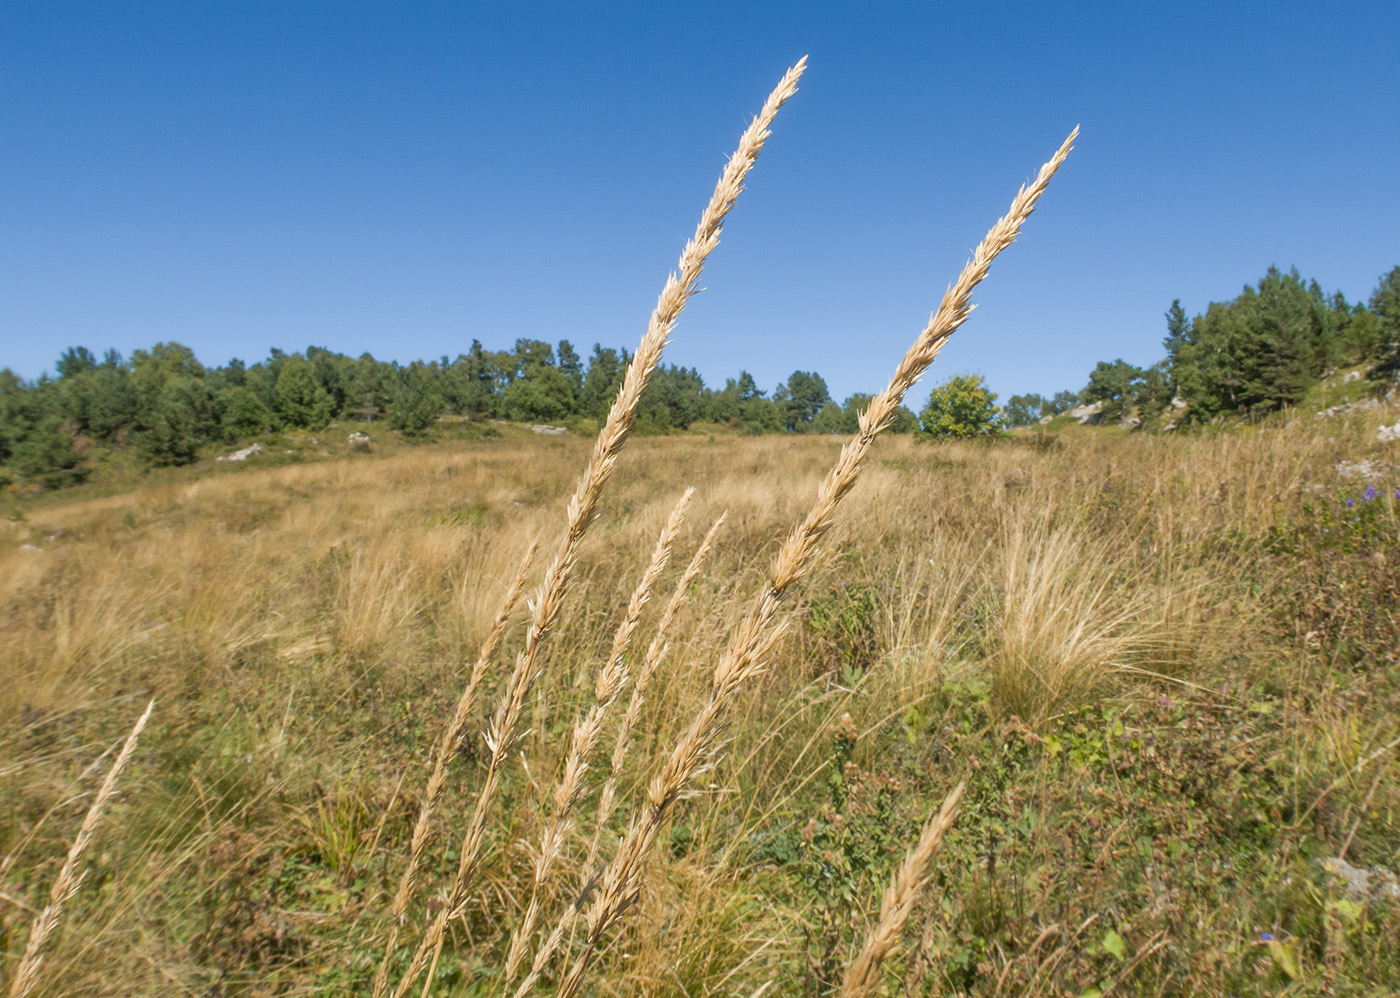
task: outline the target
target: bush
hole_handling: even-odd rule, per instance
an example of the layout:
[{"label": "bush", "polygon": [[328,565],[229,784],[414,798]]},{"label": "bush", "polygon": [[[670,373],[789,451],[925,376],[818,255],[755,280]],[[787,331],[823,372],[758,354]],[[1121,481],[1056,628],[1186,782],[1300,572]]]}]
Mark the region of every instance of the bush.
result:
[{"label": "bush", "polygon": [[930,439],[965,438],[998,434],[1003,431],[1001,411],[996,404],[997,395],[989,389],[982,375],[957,375],[934,389],[919,417],[921,436]]},{"label": "bush", "polygon": [[45,417],[15,448],[10,463],[12,468],[28,480],[42,484],[45,488],[54,489],[84,481],[89,470],[81,466],[79,457],[74,448],[72,433],[59,415]]}]

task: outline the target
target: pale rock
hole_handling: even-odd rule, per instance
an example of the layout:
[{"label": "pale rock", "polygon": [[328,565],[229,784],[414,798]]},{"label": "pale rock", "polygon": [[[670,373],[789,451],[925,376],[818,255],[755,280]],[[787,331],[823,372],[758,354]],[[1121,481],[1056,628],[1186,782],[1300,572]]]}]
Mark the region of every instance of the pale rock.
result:
[{"label": "pale rock", "polygon": [[254,454],[262,452],[264,447],[259,443],[255,443],[250,446],[227,455],[220,456],[216,458],[216,462],[240,462],[245,460]]}]

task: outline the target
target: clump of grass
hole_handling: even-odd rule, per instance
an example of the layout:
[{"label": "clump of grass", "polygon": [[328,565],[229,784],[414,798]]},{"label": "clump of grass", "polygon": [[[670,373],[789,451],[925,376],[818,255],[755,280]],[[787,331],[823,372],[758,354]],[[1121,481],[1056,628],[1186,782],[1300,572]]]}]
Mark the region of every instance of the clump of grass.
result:
[{"label": "clump of grass", "polygon": [[1064,710],[1088,703],[1125,675],[1170,673],[1179,648],[1191,646],[1194,635],[1193,605],[1198,589],[1177,579],[1158,581],[1117,552],[1089,562],[1081,554],[1095,543],[1086,530],[1071,523],[1055,524],[1046,514],[1020,511],[1007,519],[995,576],[1002,604],[992,625],[991,652],[987,660],[993,693],[1006,713],[1037,723]]}]

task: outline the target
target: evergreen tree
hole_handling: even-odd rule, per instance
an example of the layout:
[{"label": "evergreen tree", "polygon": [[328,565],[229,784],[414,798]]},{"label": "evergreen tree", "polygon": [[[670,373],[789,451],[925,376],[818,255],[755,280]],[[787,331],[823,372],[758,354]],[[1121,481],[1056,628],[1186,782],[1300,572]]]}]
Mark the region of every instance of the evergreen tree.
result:
[{"label": "evergreen tree", "polygon": [[82,374],[61,381],[66,414],[80,431],[104,443],[120,443],[138,426],[138,402],[127,367],[109,356],[108,361]]},{"label": "evergreen tree", "polygon": [[60,380],[74,378],[93,370],[97,367],[97,360],[86,347],[79,346],[66,349],[59,359],[56,365]]},{"label": "evergreen tree", "polygon": [[214,397],[224,440],[235,442],[270,431],[278,425],[278,418],[246,384],[223,389]]},{"label": "evergreen tree", "polygon": [[563,373],[553,366],[539,366],[529,377],[517,377],[504,391],[501,406],[506,419],[522,422],[561,422],[575,411],[575,401],[572,383]]},{"label": "evergreen tree", "polygon": [[913,411],[904,405],[896,407],[895,413],[889,428],[888,432],[896,434],[912,434],[919,432],[919,425],[918,418]]},{"label": "evergreen tree", "polygon": [[302,357],[294,355],[284,359],[276,380],[276,412],[287,425],[315,430],[323,429],[331,418],[334,406],[333,398],[317,379],[314,364]]},{"label": "evergreen tree", "polygon": [[1179,298],[1174,300],[1165,315],[1167,322],[1167,335],[1162,342],[1167,354],[1166,363],[1169,374],[1168,381],[1168,390],[1174,394],[1178,387],[1176,370],[1184,351],[1191,343],[1191,328]]},{"label": "evergreen tree", "polygon": [[812,428],[812,423],[816,416],[831,400],[826,383],[817,372],[794,371],[787,380],[774,394],[774,401],[778,402],[784,411],[784,426],[790,432],[806,432]]},{"label": "evergreen tree", "polygon": [[370,423],[389,407],[393,397],[393,389],[396,372],[391,365],[378,361],[367,351],[354,361],[349,370],[346,386],[346,413]]},{"label": "evergreen tree", "polygon": [[1370,376],[1377,379],[1392,380],[1400,379],[1400,266],[1396,266],[1382,277],[1370,298],[1370,309],[1377,319],[1378,330],[1377,363]]},{"label": "evergreen tree", "polygon": [[409,435],[421,435],[436,421],[445,406],[442,397],[437,391],[431,373],[425,365],[417,362],[398,370],[393,397],[389,409],[389,427]]},{"label": "evergreen tree", "polygon": [[1100,418],[1105,422],[1121,422],[1134,413],[1145,373],[1140,369],[1118,358],[1113,363],[1099,362],[1089,378],[1088,384],[1080,395],[1086,404],[1101,403]]},{"label": "evergreen tree", "polygon": [[1004,409],[1004,420],[1007,426],[1012,427],[1028,426],[1038,422],[1047,404],[1045,399],[1037,393],[1023,395],[1014,395],[1009,398]]},{"label": "evergreen tree", "polygon": [[474,339],[468,353],[459,356],[445,375],[443,381],[443,392],[448,405],[456,412],[474,418],[488,417],[494,413],[497,404],[492,367],[479,340]]},{"label": "evergreen tree", "polygon": [[712,422],[736,427],[740,420],[740,409],[737,383],[734,378],[727,378],[725,386],[722,390],[711,393],[706,407],[705,418]]},{"label": "evergreen tree", "polygon": [[325,348],[312,346],[307,348],[305,357],[312,366],[316,381],[330,398],[330,409],[328,419],[339,417],[346,407],[351,372],[346,363],[348,359]]},{"label": "evergreen tree", "polygon": [[594,418],[601,418],[605,416],[620,386],[629,358],[625,349],[620,353],[610,348],[603,348],[595,342],[579,400],[579,408],[582,414]]},{"label": "evergreen tree", "polygon": [[653,432],[674,428],[687,428],[703,414],[708,398],[703,382],[697,370],[672,366],[658,367],[642,394],[639,404],[639,420],[645,420],[647,429]]},{"label": "evergreen tree", "polygon": [[853,434],[859,430],[859,417],[870,406],[873,396],[867,393],[854,393],[845,400],[842,407],[843,415],[842,433]]},{"label": "evergreen tree", "polygon": [[840,435],[846,432],[845,410],[833,401],[828,401],[817,414],[812,421],[811,428],[812,432],[824,435]]},{"label": "evergreen tree", "polygon": [[0,369],[0,462],[7,461],[16,447],[28,433],[33,423],[29,410],[29,390],[22,380],[9,368]]},{"label": "evergreen tree", "polygon": [[136,445],[151,462],[160,465],[187,464],[196,458],[199,446],[212,438],[217,423],[214,402],[201,378],[185,374],[167,378],[159,393],[142,415],[143,426],[136,435]]},{"label": "evergreen tree", "polygon": [[576,397],[582,388],[584,372],[581,359],[568,340],[560,340],[557,346],[558,369],[569,381]]},{"label": "evergreen tree", "polygon": [[87,477],[88,469],[82,466],[80,457],[74,449],[73,434],[60,413],[54,412],[43,417],[14,448],[9,462],[10,467],[29,481],[37,483],[48,489],[55,489],[81,482]]}]

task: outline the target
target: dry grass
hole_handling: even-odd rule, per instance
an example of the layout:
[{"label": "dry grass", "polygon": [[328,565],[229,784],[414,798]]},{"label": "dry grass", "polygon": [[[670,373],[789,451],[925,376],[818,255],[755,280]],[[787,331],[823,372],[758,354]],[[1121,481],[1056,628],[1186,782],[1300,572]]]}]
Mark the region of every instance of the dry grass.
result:
[{"label": "dry grass", "polygon": [[[224,898],[248,872],[220,858],[237,841],[255,857],[293,854],[305,839],[294,813],[355,791],[385,809],[404,770],[429,773],[437,730],[422,718],[448,718],[530,541],[553,523],[570,485],[564,468],[537,484],[531,475],[587,456],[587,442],[509,435],[499,441],[259,472],[32,510],[0,554],[5,582],[3,719],[8,852],[71,793],[71,776],[131,718],[125,690],[148,690],[171,707],[153,718],[126,797],[137,810],[114,818],[127,846],[92,851],[103,895],[74,897],[46,964],[79,994],[175,993],[201,963],[182,937],[209,918],[178,885],[200,883]],[[1227,670],[1263,676],[1279,639],[1266,624],[1267,592],[1240,592],[1252,554],[1226,544],[1242,522],[1262,533],[1305,483],[1330,481],[1332,462],[1355,453],[1366,427],[1343,435],[1310,427],[1286,446],[1261,435],[1108,441],[1089,431],[1062,434],[1057,448],[921,446],[903,437],[876,442],[864,473],[861,497],[832,528],[831,557],[817,562],[804,588],[810,601],[839,599],[858,581],[879,595],[867,625],[871,650],[855,693],[827,657],[828,636],[809,625],[792,629],[772,649],[769,669],[731,710],[726,752],[677,820],[690,831],[686,852],[659,851],[632,925],[601,957],[600,975],[669,992],[675,977],[757,988],[794,959],[802,914],[786,904],[748,904],[751,844],[807,820],[804,801],[826,776],[825,731],[846,711],[876,741],[913,706],[928,714],[949,683],[975,682],[1012,654],[999,645],[1009,635],[1057,634],[1049,661],[1070,661],[1049,565],[1092,625],[1134,645],[1126,664],[1198,683]],[[530,891],[533,863],[511,841],[538,841],[550,788],[531,785],[565,765],[568,717],[588,706],[596,662],[604,660],[643,563],[673,506],[674,468],[703,483],[690,518],[703,524],[730,510],[706,575],[692,580],[671,628],[670,652],[645,656],[655,677],[635,710],[615,794],[625,802],[651,777],[644,764],[669,746],[705,701],[723,623],[761,583],[752,554],[771,554],[840,446],[824,439],[747,439],[703,436],[633,440],[578,560],[575,601],[566,606],[521,746],[526,765],[502,802],[513,823],[492,831],[477,901],[453,950],[503,955]],[[1395,736],[1382,720],[1324,701],[1294,729],[1300,761],[1326,785]],[[357,887],[345,916],[331,916],[335,894],[253,903],[316,954],[351,931],[357,907],[360,936],[392,902],[398,869],[382,887]],[[1096,670],[1092,698],[1120,702],[1190,690],[1114,668]],[[61,855],[82,819],[61,809],[20,849],[17,869],[42,870],[45,855]],[[401,628],[366,629],[346,598],[370,564],[398,564],[400,584],[361,600]],[[468,756],[453,763],[440,806],[455,814],[470,806],[484,717],[467,718]],[[253,977],[311,975],[322,960],[267,950],[228,953]],[[1103,625],[1119,602],[1092,599],[1110,569],[1149,607],[1116,631]],[[409,852],[418,797],[409,778],[379,842]],[[590,827],[562,858],[562,884],[587,878]],[[1010,565],[1045,567],[1022,585],[1017,621],[1005,617]],[[1158,640],[1167,607],[1193,624],[1188,650]],[[443,891],[447,872],[434,860],[422,869],[429,891]],[[1388,762],[1381,756],[1360,776],[1357,803]],[[498,694],[504,678],[487,671],[482,694]],[[351,863],[361,881],[377,865],[359,855]],[[33,895],[28,881],[9,880],[8,896]],[[699,546],[698,527],[682,530],[682,549]],[[640,626],[654,629],[663,607],[652,607]],[[229,529],[256,507],[256,527]],[[1122,663],[1126,654],[1108,650],[1095,663]],[[1072,690],[1050,714],[1077,705]]]}]

